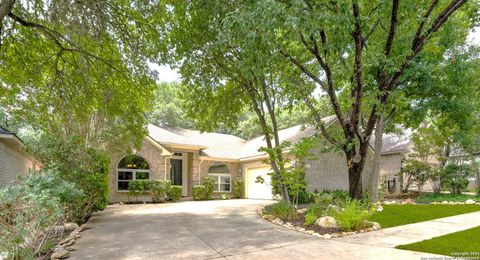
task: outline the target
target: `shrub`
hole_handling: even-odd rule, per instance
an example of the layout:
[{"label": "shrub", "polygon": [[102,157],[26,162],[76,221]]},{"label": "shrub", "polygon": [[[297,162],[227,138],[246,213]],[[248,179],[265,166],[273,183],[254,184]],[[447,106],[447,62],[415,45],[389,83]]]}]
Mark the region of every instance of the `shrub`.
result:
[{"label": "shrub", "polygon": [[[166,181],[170,184],[170,181],[156,180],[151,180],[147,182],[148,189],[150,193],[152,200],[152,202],[156,203],[164,201],[167,195],[167,186]],[[169,188],[171,186],[169,185],[168,185]]]},{"label": "shrub", "polygon": [[234,197],[239,198],[243,198],[244,194],[244,184],[242,178],[238,177],[237,176],[234,180],[233,185],[233,191]]},{"label": "shrub", "polygon": [[193,188],[193,196],[194,200],[206,200],[207,198],[207,191],[205,187],[206,186],[200,185],[195,185]]},{"label": "shrub", "polygon": [[334,204],[339,205],[344,205],[349,198],[349,194],[347,191],[343,190],[335,190],[332,192],[333,198],[333,200]]},{"label": "shrub", "polygon": [[288,202],[284,201],[280,201],[272,205],[271,210],[271,214],[274,216],[283,220],[291,220],[296,218],[297,214],[296,210],[294,206]]},{"label": "shrub", "polygon": [[305,204],[311,202],[312,202],[313,198],[312,199],[313,195],[309,193],[303,188],[298,191],[297,200],[298,203],[301,204]]},{"label": "shrub", "polygon": [[326,208],[328,205],[333,203],[333,195],[329,193],[324,192],[322,193],[316,194],[314,200],[315,204],[320,205]]},{"label": "shrub", "polygon": [[408,192],[409,187],[414,183],[418,184],[419,189],[422,189],[424,184],[427,182],[431,174],[432,169],[431,166],[424,162],[413,159],[409,159],[402,168],[399,174],[400,180],[403,180],[402,187],[403,185],[403,192]]},{"label": "shrub", "polygon": [[313,225],[316,221],[318,218],[322,216],[323,210],[326,209],[318,204],[313,204],[308,207],[305,216],[305,224],[308,225]]},{"label": "shrub", "polygon": [[181,197],[183,192],[183,190],[182,186],[172,185],[167,195],[169,200],[173,202],[174,202],[178,201]]},{"label": "shrub", "polygon": [[134,196],[136,199],[137,202],[138,200],[138,196],[147,192],[148,192],[149,181],[147,180],[131,180],[128,185],[128,191],[130,196]]},{"label": "shrub", "polygon": [[348,231],[354,230],[358,230],[364,227],[366,219],[370,217],[373,213],[373,211],[365,208],[361,201],[357,200],[347,200],[342,210],[330,210],[326,212],[331,215],[336,220],[340,227]]},{"label": "shrub", "polygon": [[8,186],[0,190],[0,252],[4,252],[7,259],[32,259],[41,254],[49,251],[53,243],[51,241],[52,229],[55,225],[71,218],[73,205],[84,199],[84,193],[74,184],[63,180],[57,172],[50,168],[40,172],[32,172],[23,177],[24,181],[17,184]]},{"label": "shrub", "polygon": [[202,185],[205,187],[206,191],[205,196],[205,200],[207,200],[211,199],[214,191],[215,180],[214,178],[210,176],[205,176],[202,181]]},{"label": "shrub", "polygon": [[442,185],[446,188],[453,194],[461,194],[461,192],[467,188],[469,182],[468,177],[472,176],[472,171],[469,165],[463,165],[449,164],[441,171],[441,181]]}]

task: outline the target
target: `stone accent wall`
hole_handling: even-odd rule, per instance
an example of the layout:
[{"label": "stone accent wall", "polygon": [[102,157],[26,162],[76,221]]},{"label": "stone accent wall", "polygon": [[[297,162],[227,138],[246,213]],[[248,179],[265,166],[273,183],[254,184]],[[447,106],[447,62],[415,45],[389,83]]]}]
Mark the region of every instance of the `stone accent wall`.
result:
[{"label": "stone accent wall", "polygon": [[[149,163],[150,169],[150,179],[165,179],[165,156],[161,156],[161,151],[145,139],[144,138],[141,149],[134,154],[141,156]],[[121,159],[128,154],[124,154],[122,155],[117,155],[111,158],[110,167],[110,187],[109,202],[129,201],[128,192],[117,192],[117,183],[118,177],[117,170],[117,166]],[[150,200],[150,197],[146,196],[141,198],[144,200]]]}]

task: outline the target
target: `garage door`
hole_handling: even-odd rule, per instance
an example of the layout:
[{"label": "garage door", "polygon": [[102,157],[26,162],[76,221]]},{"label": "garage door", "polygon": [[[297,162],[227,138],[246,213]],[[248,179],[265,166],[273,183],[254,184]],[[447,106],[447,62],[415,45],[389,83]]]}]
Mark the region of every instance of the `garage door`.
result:
[{"label": "garage door", "polygon": [[[267,174],[271,169],[268,167],[264,167],[262,168],[254,168],[246,170],[246,185],[247,183],[246,192],[246,197],[252,199],[273,199],[272,191],[271,186],[271,177]],[[256,183],[257,176],[261,176],[265,183]]]}]

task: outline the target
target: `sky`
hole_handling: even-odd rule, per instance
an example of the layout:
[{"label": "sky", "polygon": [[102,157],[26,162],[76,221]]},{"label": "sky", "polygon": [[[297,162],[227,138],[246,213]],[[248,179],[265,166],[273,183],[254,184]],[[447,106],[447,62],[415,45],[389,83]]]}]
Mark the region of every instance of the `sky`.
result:
[{"label": "sky", "polygon": [[[151,69],[156,70],[158,73],[158,81],[160,82],[164,81],[169,82],[179,81],[181,76],[180,75],[176,70],[172,70],[168,65],[164,65],[150,64]],[[475,44],[480,45],[480,27],[478,27],[473,31],[471,32],[468,38],[468,42]]]}]

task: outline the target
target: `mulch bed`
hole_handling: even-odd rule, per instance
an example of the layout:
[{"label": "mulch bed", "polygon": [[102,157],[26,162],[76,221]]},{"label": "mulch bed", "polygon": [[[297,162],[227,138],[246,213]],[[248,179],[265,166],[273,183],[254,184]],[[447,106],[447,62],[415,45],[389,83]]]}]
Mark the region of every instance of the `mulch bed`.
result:
[{"label": "mulch bed", "polygon": [[289,222],[295,226],[299,226],[304,228],[307,230],[312,230],[322,235],[326,234],[339,233],[343,231],[343,229],[341,228],[325,228],[315,225],[305,225],[305,214],[301,213],[297,219],[291,221]]}]

